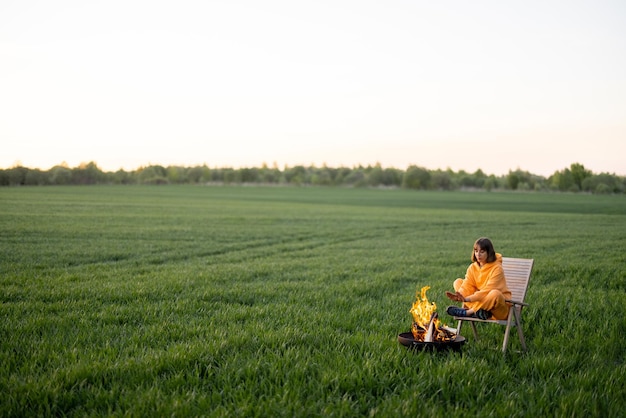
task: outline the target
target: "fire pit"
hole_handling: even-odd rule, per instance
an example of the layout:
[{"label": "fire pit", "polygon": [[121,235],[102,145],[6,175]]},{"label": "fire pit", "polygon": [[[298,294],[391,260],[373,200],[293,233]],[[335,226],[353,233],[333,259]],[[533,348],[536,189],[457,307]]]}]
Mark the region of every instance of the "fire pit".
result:
[{"label": "fire pit", "polygon": [[437,341],[427,342],[415,340],[411,331],[398,334],[398,339],[399,343],[408,348],[413,350],[434,351],[445,351],[450,350],[460,352],[462,346],[466,341],[464,337],[457,335],[455,339],[448,341]]},{"label": "fire pit", "polygon": [[398,340],[402,345],[415,350],[440,351],[449,350],[460,351],[461,347],[465,342],[465,338],[456,334],[456,330],[443,325],[439,321],[435,303],[430,303],[425,294],[430,287],[426,286],[421,289],[421,295],[416,293],[416,301],[410,310],[413,318],[413,323],[410,332],[405,332],[398,335]]}]

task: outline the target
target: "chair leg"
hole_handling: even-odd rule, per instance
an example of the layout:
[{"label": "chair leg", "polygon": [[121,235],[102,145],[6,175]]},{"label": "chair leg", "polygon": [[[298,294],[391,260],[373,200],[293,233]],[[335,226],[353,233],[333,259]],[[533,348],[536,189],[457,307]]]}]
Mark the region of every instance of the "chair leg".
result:
[{"label": "chair leg", "polygon": [[521,324],[521,311],[519,315],[516,309],[515,311],[515,317],[517,330],[520,341],[523,351],[526,351],[527,349],[525,341]]},{"label": "chair leg", "polygon": [[473,332],[475,340],[478,341],[479,339],[476,326],[474,322],[472,321],[470,321],[470,322]]},{"label": "chair leg", "polygon": [[[472,327],[474,338],[477,341],[479,339],[476,327],[473,321],[468,321]],[[457,336],[460,335],[461,335],[461,328],[464,321],[463,320],[459,320],[457,326]]]},{"label": "chair leg", "polygon": [[506,326],[504,339],[502,348],[502,352],[505,353],[507,348],[508,343],[510,334],[511,325],[514,315],[516,319],[516,324],[517,322],[517,315],[516,315],[514,307],[510,307],[509,314],[507,320],[507,324]]}]

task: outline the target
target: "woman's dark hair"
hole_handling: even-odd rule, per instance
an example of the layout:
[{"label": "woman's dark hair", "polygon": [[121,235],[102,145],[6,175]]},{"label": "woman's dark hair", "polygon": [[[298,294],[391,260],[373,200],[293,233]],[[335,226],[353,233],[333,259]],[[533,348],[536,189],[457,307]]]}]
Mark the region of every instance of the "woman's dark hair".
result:
[{"label": "woman's dark hair", "polygon": [[474,249],[478,247],[479,249],[487,251],[487,263],[496,261],[496,255],[494,247],[490,239],[484,237],[477,239],[473,247],[471,259],[473,263],[477,261],[475,257]]}]

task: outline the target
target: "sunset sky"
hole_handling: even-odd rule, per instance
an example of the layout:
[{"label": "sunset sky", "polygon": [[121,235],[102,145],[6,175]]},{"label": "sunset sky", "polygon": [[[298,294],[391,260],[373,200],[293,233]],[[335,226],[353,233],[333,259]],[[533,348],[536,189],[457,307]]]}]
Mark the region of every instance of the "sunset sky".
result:
[{"label": "sunset sky", "polygon": [[504,174],[517,168],[547,176],[578,161],[591,171],[626,175],[626,4],[623,0],[555,1],[448,1],[288,0],[68,1],[3,0],[0,4],[0,169],[20,165],[45,169],[64,162],[72,167],[94,160],[104,171],[131,170],[150,164],[221,167],[307,165],[349,166],[375,164],[403,169],[412,164],[424,167]]}]

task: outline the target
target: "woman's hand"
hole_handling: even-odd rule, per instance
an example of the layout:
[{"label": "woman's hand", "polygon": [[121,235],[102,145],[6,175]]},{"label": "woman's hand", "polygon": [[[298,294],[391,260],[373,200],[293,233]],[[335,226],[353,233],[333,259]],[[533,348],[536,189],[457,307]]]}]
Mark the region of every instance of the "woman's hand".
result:
[{"label": "woman's hand", "polygon": [[452,293],[447,291],[445,292],[447,297],[452,300],[455,301],[463,302],[465,298],[458,292]]}]

